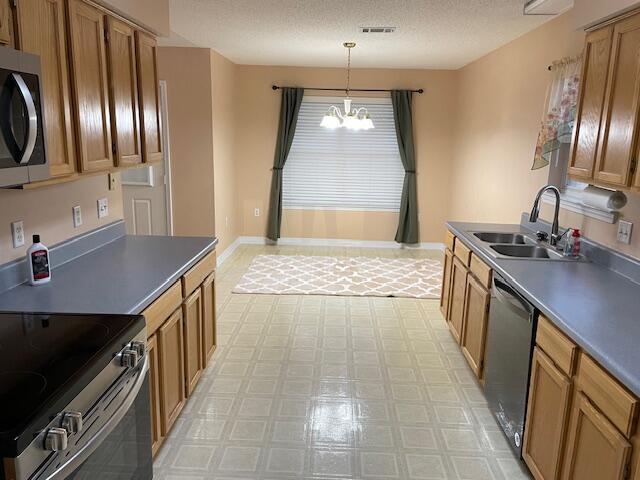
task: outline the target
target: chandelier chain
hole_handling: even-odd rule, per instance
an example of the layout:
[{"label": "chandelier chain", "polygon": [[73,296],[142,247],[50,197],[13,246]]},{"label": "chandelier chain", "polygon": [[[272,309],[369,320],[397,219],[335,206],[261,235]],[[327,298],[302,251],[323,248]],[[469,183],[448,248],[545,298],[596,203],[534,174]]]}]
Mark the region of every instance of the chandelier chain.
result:
[{"label": "chandelier chain", "polygon": [[350,88],[350,75],[351,55],[351,47],[348,47],[348,56],[347,75],[347,87],[346,92],[347,96],[349,96]]}]

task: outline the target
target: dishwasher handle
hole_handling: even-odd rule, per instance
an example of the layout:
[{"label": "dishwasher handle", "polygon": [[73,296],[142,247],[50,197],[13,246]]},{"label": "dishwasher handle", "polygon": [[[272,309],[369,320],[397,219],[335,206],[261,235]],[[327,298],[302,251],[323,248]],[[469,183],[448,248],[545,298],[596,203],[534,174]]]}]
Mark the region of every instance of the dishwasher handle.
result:
[{"label": "dishwasher handle", "polygon": [[526,316],[531,321],[535,308],[514,289],[504,281],[504,279],[494,273],[493,282],[492,294],[502,303],[517,314],[521,316]]}]

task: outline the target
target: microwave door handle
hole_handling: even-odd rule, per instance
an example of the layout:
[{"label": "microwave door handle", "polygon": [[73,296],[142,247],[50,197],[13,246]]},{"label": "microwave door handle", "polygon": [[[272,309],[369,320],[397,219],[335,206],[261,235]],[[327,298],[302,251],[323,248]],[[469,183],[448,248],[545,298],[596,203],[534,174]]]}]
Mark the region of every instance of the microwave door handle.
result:
[{"label": "microwave door handle", "polygon": [[25,144],[19,155],[18,163],[22,165],[28,164],[34,150],[36,142],[38,130],[38,120],[36,108],[33,97],[22,76],[18,73],[12,73],[12,76],[18,88],[28,115],[27,130],[27,134]]},{"label": "microwave door handle", "polygon": [[144,383],[149,366],[149,358],[146,354],[144,363],[138,374],[134,384],[118,409],[100,429],[72,456],[68,459],[54,471],[49,474],[38,477],[36,476],[34,480],[62,480],[66,478],[82,464],[95,451],[115,428],[126,414],[136,398]]}]

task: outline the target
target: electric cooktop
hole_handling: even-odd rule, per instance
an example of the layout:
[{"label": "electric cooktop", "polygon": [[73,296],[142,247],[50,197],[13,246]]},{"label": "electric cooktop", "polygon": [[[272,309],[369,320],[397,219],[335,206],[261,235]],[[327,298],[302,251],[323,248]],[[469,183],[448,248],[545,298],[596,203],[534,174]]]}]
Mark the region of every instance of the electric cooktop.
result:
[{"label": "electric cooktop", "polygon": [[0,313],[0,457],[15,456],[32,441],[35,435],[113,359],[113,355],[145,327],[144,317],[135,315],[54,314],[26,313]]}]

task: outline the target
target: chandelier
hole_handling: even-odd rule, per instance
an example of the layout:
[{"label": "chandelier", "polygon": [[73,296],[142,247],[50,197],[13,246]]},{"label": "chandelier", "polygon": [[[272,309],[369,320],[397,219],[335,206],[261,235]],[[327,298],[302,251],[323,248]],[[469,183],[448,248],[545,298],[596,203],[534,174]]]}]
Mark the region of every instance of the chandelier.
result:
[{"label": "chandelier", "polygon": [[320,126],[331,129],[342,128],[346,128],[352,130],[366,130],[373,129],[374,125],[366,108],[362,107],[352,109],[352,100],[349,96],[350,92],[350,77],[351,55],[351,49],[356,46],[356,42],[346,42],[342,45],[348,50],[347,77],[344,102],[344,112],[339,107],[332,105],[322,119]]}]

